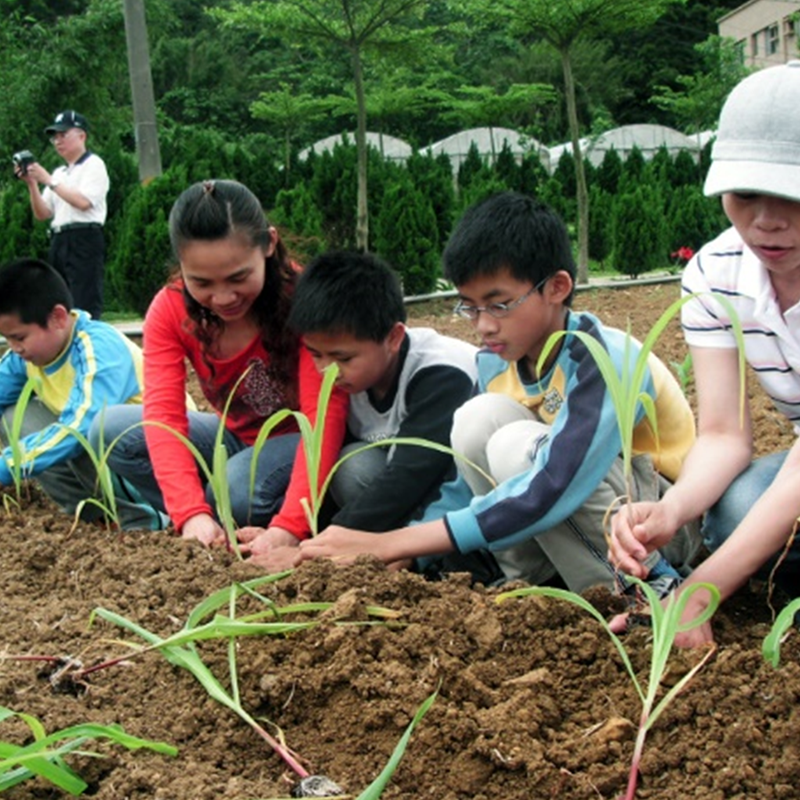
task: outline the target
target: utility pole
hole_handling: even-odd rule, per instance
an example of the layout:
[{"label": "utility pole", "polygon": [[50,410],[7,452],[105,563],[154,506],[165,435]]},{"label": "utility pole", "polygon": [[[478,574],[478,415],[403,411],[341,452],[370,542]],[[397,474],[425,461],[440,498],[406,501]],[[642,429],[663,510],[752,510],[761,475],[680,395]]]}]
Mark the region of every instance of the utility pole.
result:
[{"label": "utility pole", "polygon": [[136,146],[140,181],[145,184],[162,173],[162,169],[156,122],[154,94],[151,75],[144,0],[123,0],[128,59],[134,117]]}]

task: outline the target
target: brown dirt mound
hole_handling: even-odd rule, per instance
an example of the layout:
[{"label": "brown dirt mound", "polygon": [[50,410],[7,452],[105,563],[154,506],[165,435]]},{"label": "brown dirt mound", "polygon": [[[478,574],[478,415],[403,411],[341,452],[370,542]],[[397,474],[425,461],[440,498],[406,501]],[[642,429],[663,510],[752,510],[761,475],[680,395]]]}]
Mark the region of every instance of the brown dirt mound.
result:
[{"label": "brown dirt mound", "polygon": [[[317,562],[259,590],[279,606],[302,601],[335,602],[314,627],[283,637],[241,639],[237,649],[243,705],[275,734],[278,729],[312,772],[327,775],[356,796],[377,776],[421,702],[438,688],[439,696],[417,730],[385,797],[448,800],[530,800],[534,798],[615,798],[624,791],[640,705],[619,657],[597,621],[567,604],[530,598],[495,603],[498,590],[471,588],[463,575],[437,584],[366,561],[345,569]],[[33,489],[33,497],[23,512],[4,517],[1,524],[0,579],[4,607],[0,622],[0,704],[40,717],[49,732],[79,722],[119,723],[131,734],[172,743],[180,749],[176,758],[98,744],[103,760],[71,755],[68,760],[90,784],[89,794],[99,800],[256,800],[288,796],[292,776],[264,742],[231,712],[211,699],[193,677],[152,652],[90,675],[83,694],[55,694],[42,674],[47,664],[13,659],[20,655],[72,656],[89,665],[129,651],[118,641],[136,637],[103,621],[88,625],[94,607],[112,609],[164,638],[179,629],[194,606],[214,591],[259,574],[227,552],[205,550],[164,534],[118,535],[84,524],[70,534],[70,523]],[[749,586],[729,601],[714,622],[720,649],[655,724],[646,744],[639,798],[798,798],[800,782],[798,697],[800,693],[800,646],[795,632],[784,645],[782,666],[774,671],[759,652],[771,619],[764,587]],[[677,295],[677,286],[581,293],[576,303],[623,327],[628,315],[638,336]],[[765,405],[756,420],[760,448],[786,447],[790,435]],[[469,337],[470,326],[430,307],[414,309],[414,321]],[[650,644],[648,630],[638,627],[625,638],[639,676],[646,683]],[[8,800],[66,797],[38,778],[7,791]],[[209,667],[225,683],[225,643],[204,642],[197,647]],[[664,361],[680,363],[685,353],[678,328],[672,326],[658,347]],[[676,653],[667,683],[674,682],[701,654]],[[10,720],[0,726],[0,740],[23,742],[27,729]],[[393,609],[397,620],[371,625],[367,605]],[[603,591],[590,597],[605,614],[620,601]],[[249,598],[239,601],[238,614],[255,610],[259,603]]]}]

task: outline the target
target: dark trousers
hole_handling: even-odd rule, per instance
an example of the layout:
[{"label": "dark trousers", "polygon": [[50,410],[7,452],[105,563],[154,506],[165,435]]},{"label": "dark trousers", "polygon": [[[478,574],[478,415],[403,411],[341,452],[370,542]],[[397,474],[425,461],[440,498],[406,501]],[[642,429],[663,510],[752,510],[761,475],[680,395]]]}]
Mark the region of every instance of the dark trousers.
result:
[{"label": "dark trousers", "polygon": [[49,257],[50,263],[65,279],[73,295],[74,307],[89,312],[95,320],[100,318],[103,305],[103,292],[105,245],[102,226],[70,229],[53,234],[50,242]]}]

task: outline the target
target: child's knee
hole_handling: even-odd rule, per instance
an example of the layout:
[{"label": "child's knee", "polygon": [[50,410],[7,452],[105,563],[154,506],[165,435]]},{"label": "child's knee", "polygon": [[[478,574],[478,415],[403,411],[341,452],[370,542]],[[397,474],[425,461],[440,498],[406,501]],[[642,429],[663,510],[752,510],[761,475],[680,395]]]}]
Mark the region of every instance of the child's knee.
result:
[{"label": "child's knee", "polygon": [[534,419],[533,414],[521,404],[506,395],[494,393],[485,393],[473,397],[455,411],[451,438],[452,446],[458,452],[468,457],[475,454],[485,452],[489,439],[500,429],[514,422]]},{"label": "child's knee", "polygon": [[492,435],[486,447],[486,453],[490,471],[495,479],[502,482],[531,468],[538,452],[549,439],[550,425],[534,420],[519,420],[506,425]]}]

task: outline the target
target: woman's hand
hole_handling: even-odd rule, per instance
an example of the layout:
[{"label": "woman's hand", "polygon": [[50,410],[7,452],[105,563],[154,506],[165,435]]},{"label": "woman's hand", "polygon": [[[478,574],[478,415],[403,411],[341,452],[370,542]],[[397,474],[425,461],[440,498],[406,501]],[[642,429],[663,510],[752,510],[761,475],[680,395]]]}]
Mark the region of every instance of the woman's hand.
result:
[{"label": "woman's hand", "polygon": [[181,538],[188,540],[196,540],[207,546],[227,544],[227,534],[220,525],[211,515],[203,513],[189,518],[184,524],[181,529]]},{"label": "woman's hand", "polygon": [[237,534],[241,545],[241,553],[246,556],[249,563],[255,564],[266,569],[270,572],[278,572],[295,567],[299,562],[299,546],[300,540],[290,532],[282,528],[272,527],[266,529],[260,528],[247,527],[239,530]]}]

